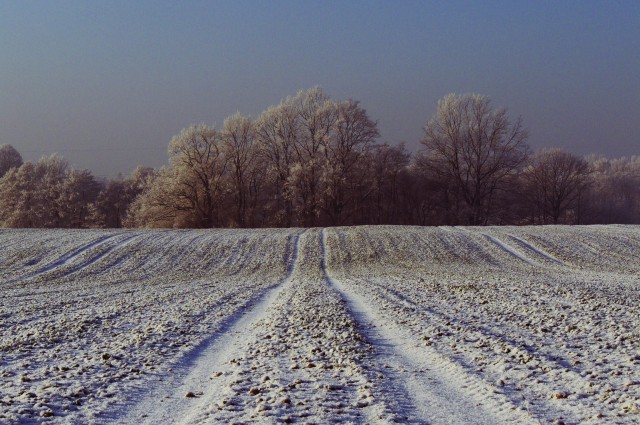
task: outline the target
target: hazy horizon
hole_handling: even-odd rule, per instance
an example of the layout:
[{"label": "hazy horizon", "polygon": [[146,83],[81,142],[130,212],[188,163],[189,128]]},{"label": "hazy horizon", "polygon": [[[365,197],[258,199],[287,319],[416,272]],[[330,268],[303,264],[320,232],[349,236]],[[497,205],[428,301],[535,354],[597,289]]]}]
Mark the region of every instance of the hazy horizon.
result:
[{"label": "hazy horizon", "polygon": [[167,162],[166,148],[171,137],[190,124],[205,122],[220,127],[225,118],[237,112],[254,117],[298,90],[320,85],[333,99],[356,98],[380,126],[380,142],[405,143],[412,151],[418,146],[423,127],[436,111],[438,100],[449,93],[479,93],[491,97],[493,105],[507,107],[512,117],[521,116],[530,133],[531,148],[560,147],[581,155],[593,153],[614,157],[640,155],[640,1],[603,2],[585,1],[568,2],[491,1],[483,2],[312,2],[204,1],[176,2],[152,1],[124,2],[36,1],[0,2],[0,131],[0,144],[11,144],[29,161],[57,151],[78,168],[88,168],[100,177],[128,173],[138,164],[157,167]]}]

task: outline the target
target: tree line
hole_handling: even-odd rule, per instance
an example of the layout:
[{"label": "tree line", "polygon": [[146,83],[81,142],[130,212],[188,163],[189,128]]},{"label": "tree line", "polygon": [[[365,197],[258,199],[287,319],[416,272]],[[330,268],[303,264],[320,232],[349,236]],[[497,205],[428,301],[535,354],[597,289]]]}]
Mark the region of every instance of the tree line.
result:
[{"label": "tree line", "polygon": [[313,88],[284,99],[254,119],[238,113],[226,119],[220,129],[202,124],[189,126],[171,139],[168,149],[168,163],[160,168],[137,167],[130,176],[98,180],[87,170],[74,170],[59,154],[41,158],[37,163],[23,162],[20,154],[10,145],[0,145],[0,226],[7,227],[79,228],[84,227],[166,227],[175,228],[323,226],[371,224],[458,225],[640,223],[640,157],[612,159],[593,156],[583,158],[558,148],[532,152],[527,144],[528,134],[520,118],[512,119],[505,108],[493,108],[487,96],[450,94],[439,102],[436,114],[426,123],[419,151],[412,156],[403,145],[380,144],[377,126],[357,100],[334,101],[319,88]]}]

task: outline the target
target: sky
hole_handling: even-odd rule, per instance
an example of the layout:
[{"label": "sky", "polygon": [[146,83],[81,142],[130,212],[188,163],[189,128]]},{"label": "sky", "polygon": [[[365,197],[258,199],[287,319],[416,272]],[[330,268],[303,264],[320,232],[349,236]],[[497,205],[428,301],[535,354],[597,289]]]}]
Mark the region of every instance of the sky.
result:
[{"label": "sky", "polygon": [[579,155],[598,154],[613,157],[640,155],[640,1],[545,1],[541,0],[479,1],[266,1],[58,0],[54,1],[0,0],[0,144],[11,144],[29,161],[57,151],[77,169],[88,169],[105,178],[129,173],[138,165],[157,167],[166,163],[168,141],[188,125],[204,123],[220,128],[225,118],[237,112],[256,118],[264,110],[302,89],[319,86],[335,100],[357,99],[379,125],[380,141],[394,144],[404,142],[411,151],[418,150],[423,128],[436,111],[438,100],[450,93],[477,93],[489,96],[494,107],[506,107],[511,117],[521,116],[530,134],[530,148],[561,147]]}]

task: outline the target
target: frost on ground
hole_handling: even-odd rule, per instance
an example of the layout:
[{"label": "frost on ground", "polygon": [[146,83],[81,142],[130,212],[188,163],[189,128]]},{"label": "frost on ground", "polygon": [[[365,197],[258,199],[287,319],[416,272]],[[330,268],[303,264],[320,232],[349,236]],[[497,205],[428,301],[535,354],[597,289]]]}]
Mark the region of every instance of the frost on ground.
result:
[{"label": "frost on ground", "polygon": [[478,423],[640,423],[640,226],[436,228],[368,226],[324,229],[176,231],[0,230],[0,423]]}]

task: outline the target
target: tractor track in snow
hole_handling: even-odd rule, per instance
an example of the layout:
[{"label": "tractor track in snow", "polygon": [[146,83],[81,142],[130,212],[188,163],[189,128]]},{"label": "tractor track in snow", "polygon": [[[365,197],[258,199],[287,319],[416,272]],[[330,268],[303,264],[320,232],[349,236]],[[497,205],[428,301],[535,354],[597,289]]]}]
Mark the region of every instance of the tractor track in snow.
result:
[{"label": "tractor track in snow", "polygon": [[[301,239],[305,232],[297,234],[287,270],[287,275],[284,280],[254,297],[238,308],[237,312],[226,319],[213,334],[184,356],[172,367],[173,375],[169,381],[162,381],[155,387],[141,394],[138,401],[127,411],[125,416],[112,418],[114,423],[123,424],[192,424],[196,416],[208,410],[207,406],[214,401],[224,399],[227,394],[220,382],[224,378],[213,381],[214,373],[224,370],[232,360],[243,355],[246,351],[246,342],[255,338],[255,324],[264,318],[281,293],[289,290],[297,267]],[[234,257],[239,256],[238,251],[234,250]],[[194,397],[185,397],[190,392]]]},{"label": "tractor track in snow", "polygon": [[[68,264],[73,264],[75,260],[80,258],[89,252],[118,237],[128,233],[122,231],[121,233],[106,235],[98,238],[91,242],[69,251],[60,256],[51,263],[32,272],[29,272],[25,275],[10,279],[3,282],[5,284],[10,284],[24,281],[36,278],[42,275],[62,269]],[[99,260],[101,258],[128,241],[135,236],[131,236],[111,247],[99,253],[90,259],[82,262],[71,269],[72,270],[65,273],[70,274],[80,270]],[[31,265],[28,263],[23,265],[23,269]]]},{"label": "tractor track in snow", "polygon": [[518,237],[512,234],[507,235],[517,243],[521,245],[526,249],[532,252],[542,258],[542,259],[558,265],[566,267],[567,265],[563,262],[559,260],[552,255],[537,247],[520,237]]},{"label": "tractor track in snow", "polygon": [[[322,232],[323,259],[322,266],[327,281],[331,287],[341,295],[365,337],[375,348],[377,361],[383,374],[388,378],[385,385],[388,393],[400,393],[408,398],[404,411],[408,416],[405,422],[410,423],[483,424],[520,423],[536,423],[526,416],[526,412],[513,412],[518,409],[503,397],[489,395],[491,388],[477,377],[467,373],[461,368],[433,350],[416,344],[416,337],[394,326],[363,296],[354,291],[345,283],[332,277],[326,254],[327,246],[325,228]],[[483,393],[484,397],[477,396]]]},{"label": "tractor track in snow", "polygon": [[103,236],[92,242],[84,245],[76,249],[71,250],[60,257],[51,264],[37,270],[29,277],[48,272],[63,266],[81,256],[90,250],[110,240],[122,235],[123,233],[118,233],[116,234]]},{"label": "tractor track in snow", "polygon": [[514,258],[527,264],[534,267],[541,267],[541,265],[533,261],[528,258],[517,249],[503,241],[493,236],[483,233],[482,235],[490,242]]},{"label": "tractor track in snow", "polygon": [[[369,287],[388,305],[375,308],[367,298],[357,293],[339,281],[334,281],[352,306],[355,314],[364,316],[363,321],[373,326],[374,338],[389,342],[382,346],[403,348],[398,354],[394,352],[386,355],[405,357],[405,369],[412,368],[421,372],[424,378],[411,394],[427,394],[431,391],[454,395],[447,403],[447,398],[442,396],[442,402],[438,402],[436,412],[442,413],[445,408],[453,403],[458,405],[471,403],[477,405],[487,405],[485,410],[497,417],[502,416],[502,422],[519,423],[529,423],[537,418],[536,411],[549,413],[554,412],[556,416],[567,418],[573,416],[571,412],[543,402],[543,407],[532,408],[521,396],[513,397],[518,393],[508,389],[509,396],[497,394],[494,384],[479,375],[474,364],[431,348],[430,343],[416,338],[416,334],[403,323],[401,314],[396,317],[383,313],[384,308],[392,310],[399,306],[421,315],[422,326],[432,326],[447,330],[462,326],[468,329],[465,340],[476,341],[491,341],[490,345],[514,352],[522,350],[571,376],[579,385],[587,385],[586,381],[566,359],[546,350],[544,346],[534,342],[532,335],[523,334],[522,330],[506,328],[502,331],[482,324],[476,324],[469,320],[464,321],[454,315],[447,314],[430,307],[423,306],[398,293],[393,289],[372,283]],[[456,419],[451,419],[451,423],[500,423],[498,420],[486,422],[482,419],[476,422],[472,417],[463,416]],[[527,410],[526,416],[517,417],[508,411]],[[417,405],[429,406],[430,400],[417,400]],[[430,384],[431,389],[420,388],[420,385]],[[518,332],[518,340],[514,339],[512,332]],[[450,380],[458,383],[455,387],[451,385]],[[456,403],[456,397],[464,401]]]}]

